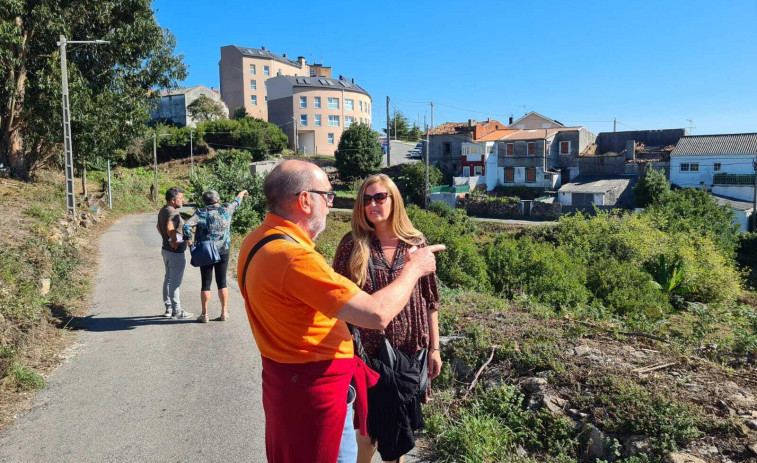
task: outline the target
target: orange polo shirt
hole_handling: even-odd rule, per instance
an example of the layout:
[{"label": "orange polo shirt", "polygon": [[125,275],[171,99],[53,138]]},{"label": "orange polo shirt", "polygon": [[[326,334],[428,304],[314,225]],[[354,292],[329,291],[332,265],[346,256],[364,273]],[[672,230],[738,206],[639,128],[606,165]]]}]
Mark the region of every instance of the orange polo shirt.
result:
[{"label": "orange polo shirt", "polygon": [[263,245],[252,259],[248,268],[245,286],[246,295],[245,305],[252,332],[262,356],[280,363],[304,363],[353,357],[353,346],[351,336],[345,323],[335,317],[336,313],[362,289],[332,269],[321,254],[315,251],[313,242],[301,228],[279,216],[267,213],[263,223],[246,237],[241,246],[237,271],[237,280],[241,282],[243,269],[250,251],[261,239],[270,234],[283,233],[297,241],[275,240]]}]

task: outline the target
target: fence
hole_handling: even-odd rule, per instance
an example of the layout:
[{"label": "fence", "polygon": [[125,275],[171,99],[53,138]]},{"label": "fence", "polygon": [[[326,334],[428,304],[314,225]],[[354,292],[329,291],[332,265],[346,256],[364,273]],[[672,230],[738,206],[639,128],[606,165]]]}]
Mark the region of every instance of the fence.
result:
[{"label": "fence", "polygon": [[720,185],[754,185],[755,179],[755,174],[713,174],[713,184]]}]

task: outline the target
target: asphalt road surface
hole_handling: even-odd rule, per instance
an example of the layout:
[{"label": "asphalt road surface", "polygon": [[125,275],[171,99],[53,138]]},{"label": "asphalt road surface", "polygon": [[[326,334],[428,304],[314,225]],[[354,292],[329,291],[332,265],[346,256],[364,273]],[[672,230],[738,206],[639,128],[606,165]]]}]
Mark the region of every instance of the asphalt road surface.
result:
[{"label": "asphalt road surface", "polygon": [[[155,213],[126,216],[110,228],[100,242],[101,263],[96,280],[91,314],[82,321],[82,329],[68,361],[55,371],[33,401],[32,410],[0,434],[0,461],[5,462],[265,462],[264,417],[261,396],[261,362],[244,311],[243,302],[235,280],[229,278],[229,321],[204,324],[162,318],[161,286],[163,270]],[[200,312],[199,292],[200,282],[199,269],[187,265],[181,293],[183,308],[196,314]],[[215,289],[210,308],[211,319],[221,314]]]},{"label": "asphalt road surface", "polygon": [[[405,155],[416,146],[416,143],[407,142],[396,140],[398,141],[392,140],[389,142],[391,143],[390,164],[393,165],[405,163],[411,163],[418,162],[418,160],[410,159]],[[386,158],[386,154],[384,154],[384,163]]]}]

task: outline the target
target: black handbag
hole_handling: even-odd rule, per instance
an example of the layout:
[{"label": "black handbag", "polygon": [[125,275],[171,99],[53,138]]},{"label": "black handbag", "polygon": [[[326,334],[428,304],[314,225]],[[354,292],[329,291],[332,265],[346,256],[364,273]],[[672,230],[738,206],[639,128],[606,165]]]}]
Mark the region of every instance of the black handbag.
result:
[{"label": "black handbag", "polygon": [[[211,265],[220,262],[221,258],[218,250],[213,239],[209,239],[207,240],[193,243],[190,247],[190,253],[191,257],[190,264],[195,267],[201,267]],[[212,231],[210,217],[211,219],[210,209],[206,208],[208,227],[209,231]]]}]

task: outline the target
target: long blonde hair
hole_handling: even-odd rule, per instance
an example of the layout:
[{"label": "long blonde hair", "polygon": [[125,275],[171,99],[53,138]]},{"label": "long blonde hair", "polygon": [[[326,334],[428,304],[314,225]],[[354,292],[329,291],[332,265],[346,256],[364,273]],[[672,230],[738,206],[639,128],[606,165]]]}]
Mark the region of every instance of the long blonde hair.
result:
[{"label": "long blonde hair", "polygon": [[363,198],[367,188],[374,184],[379,183],[386,187],[391,196],[392,209],[389,217],[393,234],[400,240],[412,246],[422,244],[424,235],[412,225],[405,209],[403,200],[396,185],[391,178],[384,174],[377,174],[366,178],[358,190],[357,197],[353,209],[353,214],[351,223],[352,227],[351,232],[354,244],[349,261],[349,270],[351,278],[357,285],[362,287],[367,279],[368,258],[370,260],[370,242],[374,235],[375,229],[366,216]]}]

